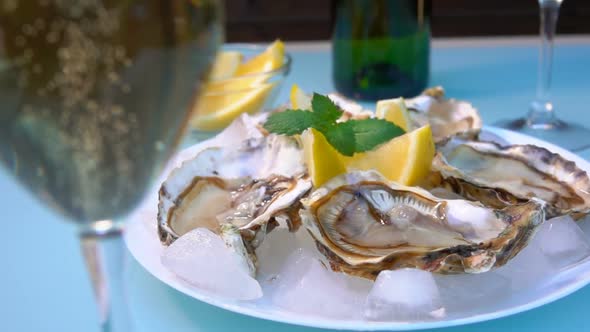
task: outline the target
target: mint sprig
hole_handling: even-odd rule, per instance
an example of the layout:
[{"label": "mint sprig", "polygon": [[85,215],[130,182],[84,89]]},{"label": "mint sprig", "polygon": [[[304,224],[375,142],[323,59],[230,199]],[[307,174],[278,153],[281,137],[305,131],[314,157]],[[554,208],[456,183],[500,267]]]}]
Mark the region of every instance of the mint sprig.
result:
[{"label": "mint sprig", "polygon": [[271,115],[264,125],[264,128],[268,131],[274,133],[286,135],[290,136],[300,134],[305,130],[313,126],[316,121],[314,114],[312,112],[300,110],[288,110],[276,113]]},{"label": "mint sprig", "polygon": [[313,128],[319,131],[338,152],[346,156],[351,156],[355,153],[365,152],[373,149],[379,145],[405,133],[403,129],[388,121],[381,119],[371,118],[359,120],[350,120],[339,123],[335,122],[342,116],[343,111],[326,96],[314,93],[312,99],[312,111],[290,109],[283,112],[272,114],[264,124],[264,128],[271,133],[281,134],[290,136],[300,134],[308,128]]},{"label": "mint sprig", "polygon": [[316,124],[332,124],[336,122],[342,115],[342,110],[330,99],[326,96],[315,93],[314,92],[311,103],[312,109],[315,114],[317,120],[322,120],[320,121],[316,121]]}]

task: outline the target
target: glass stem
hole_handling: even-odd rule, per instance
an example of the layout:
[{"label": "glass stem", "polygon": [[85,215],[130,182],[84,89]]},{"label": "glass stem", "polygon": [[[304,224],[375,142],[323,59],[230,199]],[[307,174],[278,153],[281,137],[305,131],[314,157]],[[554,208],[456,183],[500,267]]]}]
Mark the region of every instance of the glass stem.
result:
[{"label": "glass stem", "polygon": [[561,1],[551,0],[539,0],[540,12],[540,32],[541,42],[539,54],[538,75],[536,99],[531,103],[531,107],[528,115],[527,122],[530,126],[545,129],[549,129],[555,125],[555,119],[553,106],[549,99],[552,74],[552,69],[553,47],[554,39]]},{"label": "glass stem", "polygon": [[[124,283],[124,266],[125,248],[122,236],[122,229],[111,221],[101,221],[94,224],[92,228],[81,230],[80,237],[82,250],[92,283],[98,308],[100,323],[103,332],[128,332],[133,330],[129,314]],[[102,226],[108,227],[96,227],[97,225]]]}]

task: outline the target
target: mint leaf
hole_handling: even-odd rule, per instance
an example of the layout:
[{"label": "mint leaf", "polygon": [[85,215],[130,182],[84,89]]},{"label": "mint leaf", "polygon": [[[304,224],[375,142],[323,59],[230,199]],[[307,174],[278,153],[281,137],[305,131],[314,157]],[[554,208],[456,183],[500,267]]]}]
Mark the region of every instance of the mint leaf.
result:
[{"label": "mint leaf", "polygon": [[332,126],[325,128],[320,132],[325,136],[327,140],[337,151],[343,155],[348,156],[352,156],[356,152],[355,149],[356,146],[355,141],[355,135],[354,131],[353,126],[347,122],[339,123]]},{"label": "mint leaf", "polygon": [[327,126],[335,122],[342,116],[342,110],[326,96],[314,93],[311,101],[313,112],[317,116],[319,121],[315,124],[317,125],[316,129],[320,130],[320,127]]},{"label": "mint leaf", "polygon": [[350,120],[344,123],[349,124],[354,132],[355,144],[355,152],[363,152],[371,150],[377,146],[405,133],[403,129],[386,120],[382,119],[368,118],[370,119],[356,120]]},{"label": "mint leaf", "polygon": [[263,127],[269,132],[291,136],[292,135],[301,134],[306,129],[312,127],[315,121],[315,117],[312,112],[301,110],[286,110],[286,111],[275,113],[268,118]]},{"label": "mint leaf", "polygon": [[266,130],[273,133],[292,136],[301,133],[308,128],[314,128],[323,134],[329,143],[342,155],[351,156],[355,153],[368,151],[392,139],[405,133],[403,129],[386,120],[373,118],[358,120],[351,120],[340,123],[335,122],[342,116],[342,110],[327,97],[314,93],[312,100],[312,111],[296,110],[288,110],[270,115],[264,126]]}]

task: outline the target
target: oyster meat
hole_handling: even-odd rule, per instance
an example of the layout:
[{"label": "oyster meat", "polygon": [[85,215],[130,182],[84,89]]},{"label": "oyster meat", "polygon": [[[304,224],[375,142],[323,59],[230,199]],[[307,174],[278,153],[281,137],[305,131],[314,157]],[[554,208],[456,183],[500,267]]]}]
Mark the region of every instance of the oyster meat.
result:
[{"label": "oyster meat", "polygon": [[300,206],[299,198],[310,190],[311,182],[307,177],[301,149],[293,139],[283,136],[269,135],[259,138],[246,140],[237,148],[209,148],[202,151],[193,159],[187,161],[173,171],[161,187],[159,193],[158,218],[158,233],[162,243],[169,244],[179,237],[195,228],[204,227],[220,235],[229,247],[239,255],[252,274],[255,270],[255,261],[254,250],[277,223],[275,217],[286,220],[291,228],[296,228],[300,224],[297,212]]},{"label": "oyster meat", "polygon": [[524,247],[536,229],[544,220],[543,202],[535,199],[499,210],[489,209],[478,203],[465,200],[446,200],[437,198],[421,188],[403,186],[386,180],[379,173],[372,171],[356,171],[336,177],[301,200],[304,208],[300,212],[303,223],[315,240],[319,249],[329,261],[332,269],[367,278],[373,279],[383,270],[410,267],[446,274],[463,273],[479,273],[504,264]]},{"label": "oyster meat", "polygon": [[436,87],[425,90],[420,96],[405,100],[411,120],[416,128],[430,124],[435,142],[441,141],[449,137],[457,135],[464,137],[474,138],[478,137],[483,125],[482,120],[478,112],[470,103],[453,99],[446,99],[444,96],[444,91],[442,87]]},{"label": "oyster meat", "polygon": [[576,218],[586,215],[590,210],[590,180],[586,172],[577,167],[575,163],[544,148],[532,145],[512,145],[504,147],[492,142],[466,140],[456,137],[439,144],[431,169],[439,175],[433,177],[433,185],[444,187],[470,200],[479,201],[488,206],[499,208],[526,201],[533,197],[538,198],[547,202],[546,213],[548,218],[568,214]]}]

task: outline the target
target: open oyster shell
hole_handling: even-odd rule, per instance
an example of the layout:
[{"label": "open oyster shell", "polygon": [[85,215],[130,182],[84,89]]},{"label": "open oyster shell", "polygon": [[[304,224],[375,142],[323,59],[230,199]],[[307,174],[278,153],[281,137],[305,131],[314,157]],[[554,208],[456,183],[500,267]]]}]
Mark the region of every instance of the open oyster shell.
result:
[{"label": "open oyster shell", "polygon": [[444,187],[470,200],[479,201],[488,206],[499,208],[526,201],[534,196],[547,202],[546,213],[548,218],[566,214],[578,218],[590,212],[590,180],[586,172],[578,168],[575,163],[544,148],[532,145],[514,145],[503,147],[493,142],[471,141],[455,137],[437,145],[437,153],[433,161],[432,170],[439,173],[440,178],[434,178],[435,185]]},{"label": "open oyster shell", "polygon": [[462,200],[446,200],[437,198],[421,188],[402,186],[386,180],[379,174],[373,171],[363,172],[358,171],[338,176],[302,200],[304,208],[299,211],[304,224],[317,243],[319,249],[328,259],[332,269],[367,278],[374,279],[381,270],[411,267],[444,274],[463,273],[479,273],[504,264],[524,247],[536,229],[544,220],[543,202],[534,199],[526,203],[511,206],[501,210],[489,209],[478,203]]},{"label": "open oyster shell", "polygon": [[301,149],[293,139],[284,136],[270,135],[247,140],[239,147],[210,148],[203,150],[193,159],[186,161],[178,168],[174,170],[162,185],[159,192],[158,219],[158,233],[161,241],[167,245],[194,228],[205,227],[222,236],[228,246],[239,255],[252,274],[255,272],[255,261],[254,250],[276,224],[275,217],[280,216],[292,228],[296,228],[300,223],[297,212],[300,206],[299,198],[310,190],[311,182],[307,177]]},{"label": "open oyster shell", "polygon": [[457,135],[470,138],[476,138],[484,125],[478,112],[470,103],[453,99],[446,99],[444,96],[444,91],[442,87],[435,87],[426,90],[419,96],[405,100],[409,115],[416,128],[430,124],[435,142],[441,141],[449,137]]},{"label": "open oyster shell", "polygon": [[342,122],[347,121],[351,119],[356,119],[356,120],[369,118],[374,116],[374,112],[369,110],[364,109],[361,104],[336,92],[328,94],[328,96],[343,112],[343,116],[337,121]]}]

